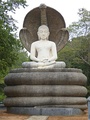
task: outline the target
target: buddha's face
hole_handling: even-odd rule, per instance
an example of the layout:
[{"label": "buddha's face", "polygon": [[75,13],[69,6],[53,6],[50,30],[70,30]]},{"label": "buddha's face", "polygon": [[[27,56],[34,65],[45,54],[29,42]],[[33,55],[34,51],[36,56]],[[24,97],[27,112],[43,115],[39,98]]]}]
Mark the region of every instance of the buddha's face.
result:
[{"label": "buddha's face", "polygon": [[38,30],[37,35],[38,33],[38,38],[41,40],[47,40],[49,36],[49,28],[45,25],[43,25],[39,27]]}]

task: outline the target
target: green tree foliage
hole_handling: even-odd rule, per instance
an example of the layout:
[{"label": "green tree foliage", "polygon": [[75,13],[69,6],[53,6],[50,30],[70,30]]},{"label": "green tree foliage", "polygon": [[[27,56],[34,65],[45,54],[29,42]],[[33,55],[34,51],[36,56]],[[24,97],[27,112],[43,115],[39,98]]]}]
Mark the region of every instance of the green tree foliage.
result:
[{"label": "green tree foliage", "polygon": [[7,29],[11,32],[15,30],[17,29],[15,28],[17,28],[15,24],[15,21],[10,14],[9,16],[10,11],[11,12],[15,13],[16,9],[17,9],[21,6],[26,7],[27,5],[26,4],[26,0],[0,0],[0,23],[1,23],[3,28],[6,29]]},{"label": "green tree foliage", "polygon": [[80,8],[78,13],[80,17],[80,20],[78,22],[74,22],[70,25],[68,29],[70,34],[72,37],[71,37],[73,41],[73,38],[77,38],[80,42],[80,48],[81,48],[79,52],[77,52],[79,58],[81,58],[86,64],[90,66],[90,11],[86,11],[88,10],[82,8],[81,10]]},{"label": "green tree foliage", "polygon": [[20,49],[21,46],[20,41],[15,38],[15,35],[11,34],[18,28],[15,25],[15,21],[12,17],[12,16],[9,15],[9,12],[15,12],[16,9],[20,7],[18,6],[22,6],[25,7],[26,5],[26,1],[24,0],[0,0],[0,73],[2,73],[7,70],[7,68],[12,66],[12,64],[14,64],[18,54],[17,53]]},{"label": "green tree foliage", "polygon": [[19,8],[20,6],[24,7],[28,6],[26,5],[26,1],[24,0],[0,0],[0,83],[3,82],[3,78],[7,73],[9,69],[10,68],[11,68],[14,63],[15,65],[16,60],[20,59],[19,58],[20,50],[22,46],[19,40],[17,40],[17,39],[13,33],[16,33],[14,32],[18,29],[17,28],[15,24],[15,21],[9,13],[11,12],[15,13],[15,10]]},{"label": "green tree foliage", "polygon": [[[70,40],[71,39],[68,43],[64,49],[62,49],[62,51],[58,53],[59,58],[57,59],[65,61],[67,65],[67,67],[70,67],[82,69],[83,73],[87,76],[88,80],[87,85],[90,85],[90,11],[88,11],[85,9],[79,9],[79,12],[78,13],[80,18],[78,22],[73,22],[68,28],[70,36]],[[90,88],[89,86],[88,88]]]},{"label": "green tree foliage", "polygon": [[30,58],[28,57],[28,53],[25,51],[20,52],[22,51],[18,52],[18,59],[14,62],[16,63],[12,66],[12,70],[14,68],[18,68],[22,67],[22,63],[26,61],[30,61]]},{"label": "green tree foliage", "polygon": [[[14,11],[20,7],[20,6],[24,7],[28,6],[26,4],[26,0],[0,0],[0,101],[2,101],[3,100],[5,96],[3,92],[3,89],[5,85],[1,83],[5,82],[3,80],[5,76],[9,71],[9,70],[11,67],[15,67],[16,63],[16,60],[18,64],[22,62],[19,60],[23,60],[22,61],[27,59],[27,54],[24,52],[19,52],[22,50],[20,50],[22,46],[21,45],[19,39],[18,41],[15,34],[12,34],[17,30],[17,26],[15,25],[15,21],[11,15],[9,13],[13,12],[14,13],[16,12]],[[21,59],[19,58],[24,57]]]}]

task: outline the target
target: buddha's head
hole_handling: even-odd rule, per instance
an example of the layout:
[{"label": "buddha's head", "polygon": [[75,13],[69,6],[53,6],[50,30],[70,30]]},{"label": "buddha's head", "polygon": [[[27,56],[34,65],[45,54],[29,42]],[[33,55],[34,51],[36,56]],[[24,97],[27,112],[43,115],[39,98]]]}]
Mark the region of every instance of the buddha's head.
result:
[{"label": "buddha's head", "polygon": [[37,35],[38,35],[39,40],[48,40],[49,34],[50,34],[48,26],[44,25],[41,25],[38,29]]}]

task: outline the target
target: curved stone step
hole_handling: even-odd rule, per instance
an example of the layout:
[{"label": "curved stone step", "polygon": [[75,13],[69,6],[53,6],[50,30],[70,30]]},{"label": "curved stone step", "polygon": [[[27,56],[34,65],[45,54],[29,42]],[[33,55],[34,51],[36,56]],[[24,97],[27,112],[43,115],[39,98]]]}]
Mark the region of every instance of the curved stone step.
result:
[{"label": "curved stone step", "polygon": [[73,97],[77,96],[75,97],[82,96],[86,96],[87,92],[87,89],[85,87],[81,86],[71,85],[73,86],[67,85],[19,85],[17,86],[9,86],[5,87],[4,91],[7,96],[12,97],[23,97],[28,96],[26,97],[31,96],[35,97],[46,96],[73,96],[71,97],[75,96]]},{"label": "curved stone step", "polygon": [[11,69],[10,73],[16,73],[29,72],[29,73],[32,72],[38,72],[36,71],[41,72],[77,72],[78,74],[78,72],[81,73],[82,73],[82,70],[81,69],[73,68],[43,68],[45,69],[41,68],[17,68],[12,70]]},{"label": "curved stone step", "polygon": [[5,78],[5,84],[8,85],[85,85],[87,81],[87,79],[85,75],[81,73],[77,72],[29,72],[31,73],[27,72],[24,72],[20,73],[9,73]]},{"label": "curved stone step", "polygon": [[57,106],[60,107],[70,107],[68,108],[73,107],[77,108],[77,107],[81,109],[81,108],[86,109],[87,107],[87,102],[86,98],[82,97],[9,97],[11,98],[6,98],[4,101],[5,106],[9,107],[11,106],[15,107],[13,106],[19,106],[17,107],[21,106],[24,107],[24,106],[28,107],[29,106],[46,106],[44,105],[49,106],[53,106],[53,105],[57,107]]}]

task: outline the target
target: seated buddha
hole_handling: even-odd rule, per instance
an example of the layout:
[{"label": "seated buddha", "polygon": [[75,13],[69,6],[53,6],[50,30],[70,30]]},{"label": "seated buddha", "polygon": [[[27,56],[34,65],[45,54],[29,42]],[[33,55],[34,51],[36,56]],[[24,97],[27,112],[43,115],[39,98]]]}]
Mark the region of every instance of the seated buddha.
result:
[{"label": "seated buddha", "polygon": [[22,67],[26,67],[27,69],[27,67],[32,68],[65,68],[66,65],[65,62],[62,61],[56,62],[57,58],[57,53],[56,44],[52,41],[51,41],[48,39],[50,34],[48,26],[44,25],[41,25],[38,29],[37,36],[38,34],[38,40],[32,43],[31,46],[30,55],[30,59],[33,61],[28,62],[24,62],[22,63]]}]

